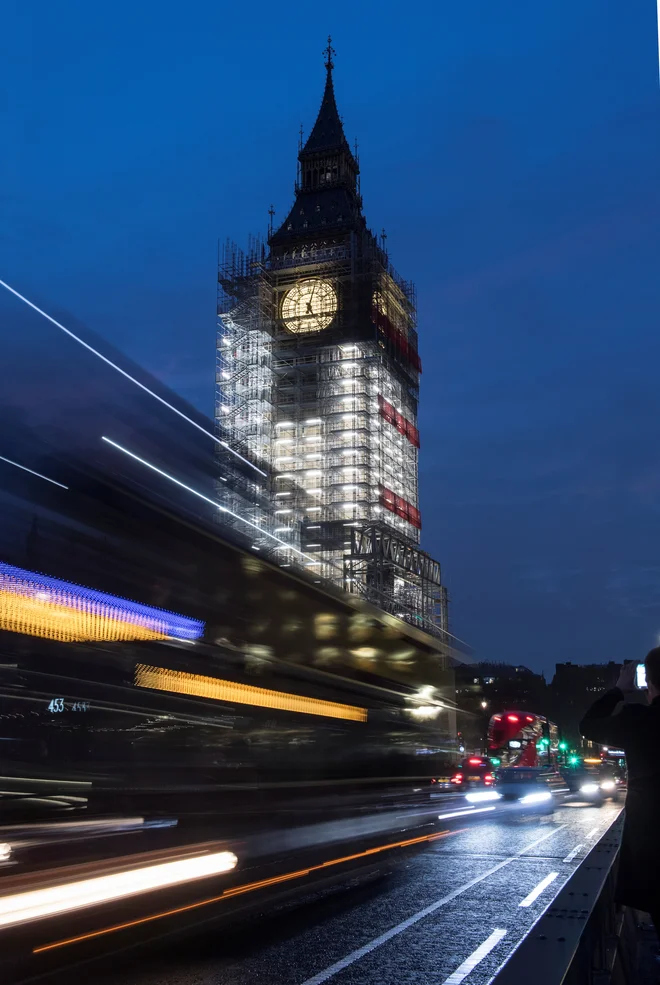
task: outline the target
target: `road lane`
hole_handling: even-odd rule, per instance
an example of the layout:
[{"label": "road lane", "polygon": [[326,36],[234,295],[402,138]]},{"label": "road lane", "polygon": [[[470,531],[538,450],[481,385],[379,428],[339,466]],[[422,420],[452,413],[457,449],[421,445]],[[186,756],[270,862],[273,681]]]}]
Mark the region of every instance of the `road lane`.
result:
[{"label": "road lane", "polygon": [[[390,878],[373,886],[326,897],[310,896],[301,907],[281,907],[238,931],[208,929],[199,937],[176,947],[165,943],[146,963],[136,956],[116,959],[110,971],[94,973],[98,985],[115,985],[129,980],[136,985],[247,985],[266,978],[270,985],[317,985],[330,980],[335,985],[400,985],[426,978],[442,983],[465,980],[470,985],[483,985],[515,947],[619,812],[615,805],[601,807],[562,807],[552,819],[513,823],[484,814],[459,833],[435,843],[397,868]],[[558,874],[524,907],[520,906],[553,872]],[[476,955],[480,958],[470,967],[469,960]]]}]

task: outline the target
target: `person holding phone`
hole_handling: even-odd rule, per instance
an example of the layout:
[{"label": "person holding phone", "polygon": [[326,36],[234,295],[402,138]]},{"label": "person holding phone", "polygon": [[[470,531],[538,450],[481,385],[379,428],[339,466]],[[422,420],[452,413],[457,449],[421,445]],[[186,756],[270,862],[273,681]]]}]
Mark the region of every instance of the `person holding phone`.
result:
[{"label": "person holding phone", "polygon": [[624,664],[615,687],[597,700],[588,710],[580,723],[580,732],[585,738],[602,744],[615,745],[625,750],[628,772],[628,788],[616,892],[617,902],[650,913],[657,933],[660,937],[660,817],[660,646],[648,652],[644,662],[648,704],[625,703],[625,698],[636,690],[636,681],[643,680],[634,661]]}]

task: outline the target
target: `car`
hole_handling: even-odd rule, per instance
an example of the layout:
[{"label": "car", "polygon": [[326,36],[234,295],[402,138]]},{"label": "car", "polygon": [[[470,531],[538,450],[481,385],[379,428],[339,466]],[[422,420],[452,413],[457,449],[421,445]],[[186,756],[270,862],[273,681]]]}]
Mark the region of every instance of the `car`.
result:
[{"label": "car", "polygon": [[562,769],[561,773],[567,784],[572,798],[588,802],[596,806],[601,806],[606,799],[618,800],[620,795],[620,780],[607,769],[583,765],[570,768]]},{"label": "car", "polygon": [[557,802],[567,793],[567,786],[558,771],[551,767],[514,767],[499,768],[495,771],[493,789],[486,795],[478,792],[468,793],[465,798],[472,804],[480,803],[485,796],[500,803],[501,807],[510,809],[515,817],[532,814],[549,815],[553,813]]},{"label": "car", "polygon": [[492,788],[494,781],[494,776],[489,758],[481,756],[471,756],[461,762],[455,773],[450,778],[450,784],[451,788],[461,792],[477,789]]}]

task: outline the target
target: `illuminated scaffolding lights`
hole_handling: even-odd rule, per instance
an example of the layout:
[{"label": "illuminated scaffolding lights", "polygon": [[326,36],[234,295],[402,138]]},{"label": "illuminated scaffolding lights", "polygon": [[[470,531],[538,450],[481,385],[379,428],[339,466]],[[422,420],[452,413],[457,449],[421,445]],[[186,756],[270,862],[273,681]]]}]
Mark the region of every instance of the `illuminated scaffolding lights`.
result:
[{"label": "illuminated scaffolding lights", "polygon": [[414,447],[419,448],[420,446],[419,430],[406,418],[388,401],[380,394],[378,396],[378,410],[381,416],[390,424],[394,426],[399,433],[405,436]]},{"label": "illuminated scaffolding lights", "polygon": [[383,487],[380,493],[380,504],[394,514],[405,520],[418,529],[422,528],[421,519],[421,512],[406,500],[396,494],[390,489]]},{"label": "illuminated scaffolding lights", "polygon": [[200,638],[205,630],[203,622],[22,569],[0,562],[0,629],[64,642],[136,640],[177,638],[190,641]]},{"label": "illuminated scaffolding lights", "polygon": [[281,692],[225,680],[163,668],[139,664],[135,668],[135,685],[140,687],[207,698],[214,700],[346,720],[367,722],[367,710],[363,708],[286,692]]}]

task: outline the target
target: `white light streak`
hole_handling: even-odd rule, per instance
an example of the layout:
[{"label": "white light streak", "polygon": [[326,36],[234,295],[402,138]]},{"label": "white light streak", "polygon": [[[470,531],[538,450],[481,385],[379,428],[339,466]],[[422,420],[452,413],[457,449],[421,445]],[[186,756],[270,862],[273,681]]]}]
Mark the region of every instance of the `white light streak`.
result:
[{"label": "white light streak", "polygon": [[552,793],[549,791],[542,791],[537,793],[527,794],[520,799],[520,804],[529,804],[546,802],[552,800]]},{"label": "white light streak", "polygon": [[208,503],[222,512],[230,515],[241,522],[259,531],[261,535],[275,541],[287,549],[307,559],[309,556],[288,544],[251,521],[244,518],[170,475],[107,437],[102,436],[102,440],[114,447],[146,467],[166,478],[170,481]]},{"label": "white light streak", "polygon": [[230,448],[228,444],[217,437],[128,373],[119,366],[52,317],[5,282],[0,279],[0,285],[38,313],[87,350],[96,356],[109,366],[149,395],[217,443],[225,447],[235,456],[263,476],[267,478],[267,474],[237,452]]},{"label": "white light streak", "polygon": [[73,911],[124,898],[197,879],[231,871],[237,865],[237,858],[232,852],[224,851],[219,853],[141,867],[76,882],[65,883],[0,898],[0,926],[4,927],[26,923],[42,918]]},{"label": "white light streak", "polygon": [[487,801],[500,800],[502,795],[491,789],[490,791],[480,791],[466,794],[466,800],[470,803],[477,803]]},{"label": "white light streak", "polygon": [[66,490],[68,490],[69,487],[27,467],[2,456],[0,456],[0,460],[5,462],[19,469],[29,473],[46,481]]},{"label": "white light streak", "polygon": [[312,418],[314,419],[309,419],[304,422],[307,425],[318,425],[322,424],[322,420],[319,418]]},{"label": "white light streak", "polygon": [[489,807],[472,808],[439,815],[438,814],[438,819],[447,819],[466,816],[472,816],[470,815],[493,811],[496,809],[493,805]]}]

